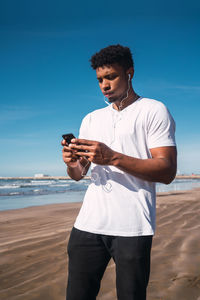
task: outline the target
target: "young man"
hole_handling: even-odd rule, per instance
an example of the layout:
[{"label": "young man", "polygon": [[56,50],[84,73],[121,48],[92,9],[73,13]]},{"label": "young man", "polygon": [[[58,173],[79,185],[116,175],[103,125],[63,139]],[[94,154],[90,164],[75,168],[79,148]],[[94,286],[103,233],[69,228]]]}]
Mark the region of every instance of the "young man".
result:
[{"label": "young man", "polygon": [[67,293],[67,300],[95,300],[99,290],[103,274],[110,259],[114,259],[116,266],[116,284],[118,300],[145,300],[150,270],[150,255],[152,240],[155,229],[155,182],[160,182],[168,184],[174,179],[176,172],[176,148],[174,135],[175,127],[174,121],[165,106],[159,101],[138,96],[133,89],[131,81],[134,71],[132,56],[129,48],[118,45],[113,45],[103,49],[91,57],[91,64],[96,73],[101,91],[111,104],[106,107],[88,114],[83,120],[81,125],[79,139],[73,139],[69,146],[62,140],[63,150],[63,160],[67,164],[69,176],[75,180],[80,180],[86,173],[91,163],[91,182],[86,193],[83,204],[72,230],[68,246],[69,262],[69,271]]}]

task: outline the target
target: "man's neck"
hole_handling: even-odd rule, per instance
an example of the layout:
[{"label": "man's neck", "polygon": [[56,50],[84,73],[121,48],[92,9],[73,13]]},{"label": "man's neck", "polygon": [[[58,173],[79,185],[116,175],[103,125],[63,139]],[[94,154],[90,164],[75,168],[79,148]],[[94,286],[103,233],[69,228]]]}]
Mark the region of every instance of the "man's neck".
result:
[{"label": "man's neck", "polygon": [[112,104],[113,108],[117,110],[117,111],[121,111],[122,110],[137,100],[140,97],[133,91],[135,90],[131,89],[130,93],[127,98],[125,98],[121,100],[117,100]]}]

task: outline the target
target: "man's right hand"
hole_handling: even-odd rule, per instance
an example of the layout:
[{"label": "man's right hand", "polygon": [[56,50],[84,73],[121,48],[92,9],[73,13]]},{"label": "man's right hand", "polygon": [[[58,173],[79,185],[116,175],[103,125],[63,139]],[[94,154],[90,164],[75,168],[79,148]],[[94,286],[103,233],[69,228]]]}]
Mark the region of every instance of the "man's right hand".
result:
[{"label": "man's right hand", "polygon": [[77,156],[76,153],[78,150],[70,148],[66,142],[65,140],[62,140],[61,144],[63,147],[62,153],[63,155],[63,160],[67,166],[68,167],[67,170],[69,176],[73,179],[77,181],[78,181],[84,177],[87,173],[88,170],[90,166],[90,162],[84,157]]},{"label": "man's right hand", "polygon": [[61,144],[63,147],[62,152],[63,160],[68,167],[72,167],[73,168],[77,166],[78,166],[79,157],[75,154],[76,150],[75,151],[73,150],[69,147],[68,146],[66,141],[64,140],[62,140]]}]

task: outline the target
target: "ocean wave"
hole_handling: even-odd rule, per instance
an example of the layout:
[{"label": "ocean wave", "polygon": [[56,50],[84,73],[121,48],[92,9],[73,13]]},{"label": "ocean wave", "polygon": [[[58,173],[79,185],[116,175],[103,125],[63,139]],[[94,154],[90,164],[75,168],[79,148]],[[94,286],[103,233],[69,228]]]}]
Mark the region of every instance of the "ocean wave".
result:
[{"label": "ocean wave", "polygon": [[[12,197],[17,196],[28,196],[32,195],[35,196],[40,195],[44,195],[60,193],[74,193],[78,192],[78,193],[86,191],[87,188],[91,181],[84,179],[78,182],[71,180],[58,180],[60,179],[52,180],[30,180],[24,179],[26,180],[0,180],[0,196],[8,196]],[[159,184],[158,182],[156,189],[157,192],[164,192],[189,189],[200,186],[200,179],[176,179],[169,185]]]},{"label": "ocean wave", "polygon": [[33,185],[52,185],[56,183],[58,181],[52,180],[40,180],[42,181],[36,180],[30,180],[32,181],[28,184]]},{"label": "ocean wave", "polygon": [[20,193],[18,192],[14,192],[9,194],[6,196],[12,195],[10,196],[15,195],[20,195]]},{"label": "ocean wave", "polygon": [[0,185],[0,189],[9,189],[20,188],[20,185],[2,185],[1,187]]}]

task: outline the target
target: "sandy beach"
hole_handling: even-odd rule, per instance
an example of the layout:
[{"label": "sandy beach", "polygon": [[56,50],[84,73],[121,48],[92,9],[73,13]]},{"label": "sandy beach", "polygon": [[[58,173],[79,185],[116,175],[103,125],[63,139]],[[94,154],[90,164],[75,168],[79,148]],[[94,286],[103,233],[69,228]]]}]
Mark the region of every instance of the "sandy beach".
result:
[{"label": "sandy beach", "polygon": [[[67,244],[70,232],[81,205],[81,203],[67,203],[4,211],[0,212],[0,300],[64,300],[67,277]],[[158,194],[157,199],[157,228],[153,243],[150,280],[148,290],[148,300],[200,300],[200,188],[195,190]],[[114,263],[111,261],[104,275],[98,300],[116,300]]]}]

